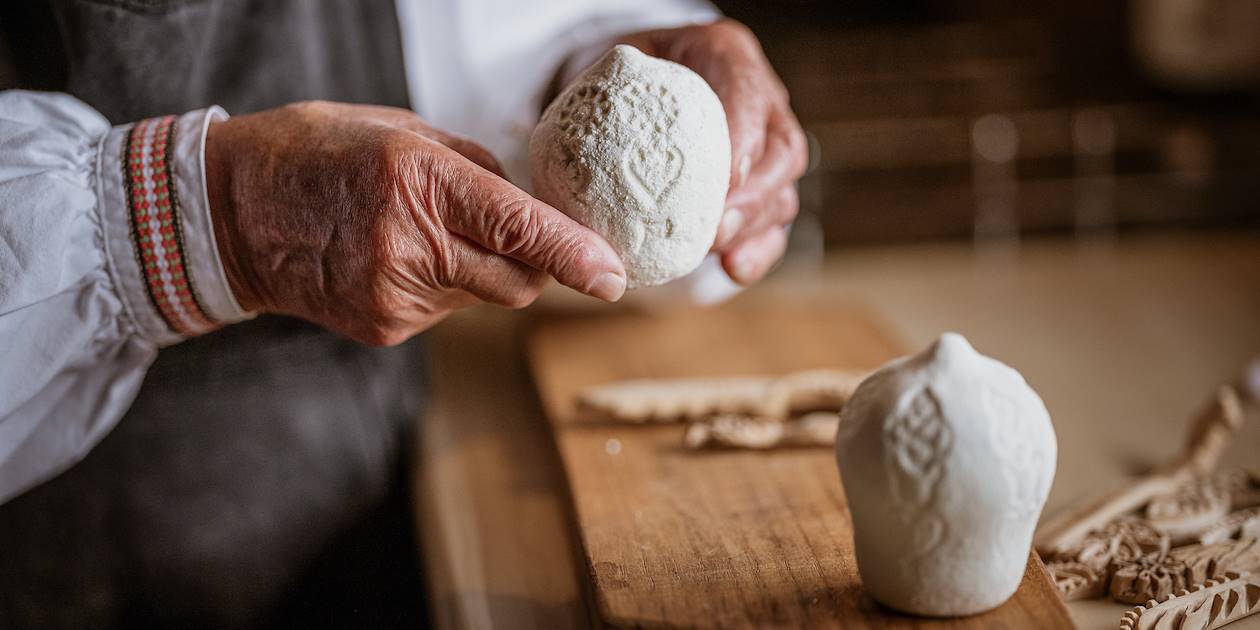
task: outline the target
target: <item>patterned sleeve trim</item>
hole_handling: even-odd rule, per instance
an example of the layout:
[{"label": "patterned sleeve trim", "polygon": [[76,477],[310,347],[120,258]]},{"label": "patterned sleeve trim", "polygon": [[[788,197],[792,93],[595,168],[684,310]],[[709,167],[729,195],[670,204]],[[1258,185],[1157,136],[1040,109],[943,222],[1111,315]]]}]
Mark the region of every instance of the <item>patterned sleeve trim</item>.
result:
[{"label": "patterned sleeve trim", "polygon": [[174,184],[174,172],[177,117],[167,116],[139,121],[127,133],[123,146],[122,162],[129,232],[149,300],[171,330],[182,337],[201,335],[216,329],[222,325],[209,317],[189,272],[190,265],[184,241],[183,214]]}]

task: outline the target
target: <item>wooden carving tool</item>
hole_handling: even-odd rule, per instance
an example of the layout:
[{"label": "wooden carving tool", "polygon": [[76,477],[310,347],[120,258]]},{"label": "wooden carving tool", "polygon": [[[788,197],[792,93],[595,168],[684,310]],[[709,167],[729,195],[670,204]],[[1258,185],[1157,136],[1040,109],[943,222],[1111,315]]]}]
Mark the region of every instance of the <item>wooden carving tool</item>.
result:
[{"label": "wooden carving tool", "polygon": [[1041,527],[1034,541],[1035,548],[1045,556],[1069,547],[1083,538],[1091,531],[1102,527],[1112,520],[1138,509],[1156,497],[1177,492],[1180,487],[1196,478],[1210,474],[1217,464],[1230,436],[1242,425],[1243,415],[1237,394],[1232,387],[1222,385],[1211,404],[1198,415],[1192,424],[1181,454],[1166,466],[1126,487],[1100,497],[1084,506],[1061,513]]}]

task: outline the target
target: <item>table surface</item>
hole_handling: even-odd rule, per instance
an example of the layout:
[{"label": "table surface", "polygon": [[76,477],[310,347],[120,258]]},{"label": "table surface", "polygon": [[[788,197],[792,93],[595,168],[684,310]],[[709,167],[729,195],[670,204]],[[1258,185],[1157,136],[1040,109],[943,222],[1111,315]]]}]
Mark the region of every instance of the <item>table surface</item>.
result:
[{"label": "table surface", "polygon": [[[1058,433],[1061,460],[1046,514],[1142,471],[1176,451],[1187,418],[1221,382],[1236,380],[1243,366],[1260,352],[1260,234],[1202,233],[1132,236],[1107,244],[1054,240],[1024,242],[1018,252],[979,252],[964,244],[867,249],[829,255],[821,269],[789,269],[738,299],[751,302],[803,298],[858,300],[869,306],[911,347],[923,346],[945,329],[963,332],[981,350],[1017,367],[1046,400]],[[593,618],[580,571],[572,510],[556,449],[530,381],[522,344],[524,329],[535,314],[475,308],[439,326],[429,336],[433,357],[433,402],[422,426],[416,473],[417,514],[434,614],[440,627],[582,628]],[[1072,603],[1068,609],[1081,628],[1114,628],[1125,606],[1097,601]],[[1251,407],[1249,421],[1226,456],[1225,464],[1260,464],[1260,421]],[[1255,617],[1230,627],[1260,628]]]},{"label": "table surface", "polygon": [[1069,616],[1038,558],[1030,556],[1019,592],[993,611],[960,619],[932,619],[898,614],[875,604],[859,580],[852,525],[831,447],[693,452],[682,447],[684,426],[677,423],[626,424],[590,421],[575,410],[576,397],[589,386],[631,379],[779,374],[815,369],[873,370],[906,350],[866,309],[854,304],[819,299],[759,301],[741,299],[717,308],[683,310],[666,314],[604,314],[546,318],[530,329],[527,348],[532,374],[564,464],[597,614],[605,624],[615,627],[746,628],[954,628],[1071,627]]}]

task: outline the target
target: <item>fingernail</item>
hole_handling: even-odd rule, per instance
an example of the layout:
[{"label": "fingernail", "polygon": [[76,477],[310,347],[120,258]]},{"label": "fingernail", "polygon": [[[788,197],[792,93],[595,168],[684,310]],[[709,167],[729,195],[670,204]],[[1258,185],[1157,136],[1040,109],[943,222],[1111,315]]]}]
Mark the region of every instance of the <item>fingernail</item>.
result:
[{"label": "fingernail", "polygon": [[621,298],[626,289],[626,278],[611,272],[606,272],[597,277],[597,278],[588,291],[590,295],[609,302],[615,302]]},{"label": "fingernail", "polygon": [[716,241],[718,244],[723,244],[730,240],[738,231],[744,222],[744,217],[742,212],[736,208],[728,208],[725,212],[721,220]]},{"label": "fingernail", "polygon": [[740,159],[738,169],[738,179],[736,185],[741,186],[746,180],[749,174],[751,167],[751,160],[750,156],[746,155]]}]

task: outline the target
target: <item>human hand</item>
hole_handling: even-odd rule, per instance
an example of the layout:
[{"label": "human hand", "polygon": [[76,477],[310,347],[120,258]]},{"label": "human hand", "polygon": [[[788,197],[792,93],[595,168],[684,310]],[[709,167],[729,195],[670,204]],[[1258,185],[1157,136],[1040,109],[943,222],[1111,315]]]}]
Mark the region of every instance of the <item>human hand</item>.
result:
[{"label": "human hand", "polygon": [[788,228],[797,214],[799,204],[795,183],[807,166],[807,146],[803,131],[789,106],[787,91],[766,58],[754,34],[742,24],[728,19],[709,24],[631,34],[619,42],[636,46],[648,54],[686,65],[705,79],[719,96],[726,113],[732,145],[732,170],[726,210],[713,249],[721,254],[723,267],[731,278],[742,284],[751,284],[765,275],[782,256],[786,248]]},{"label": "human hand", "polygon": [[532,303],[550,275],[570,288],[613,302],[625,291],[626,273],[620,260],[603,238],[508,183],[495,159],[480,145],[429,127],[409,110],[309,101],[211,124],[206,141],[206,181],[216,238],[230,286],[244,309],[298,316],[373,346],[397,344],[435,323],[453,310],[481,301],[517,309]]}]

